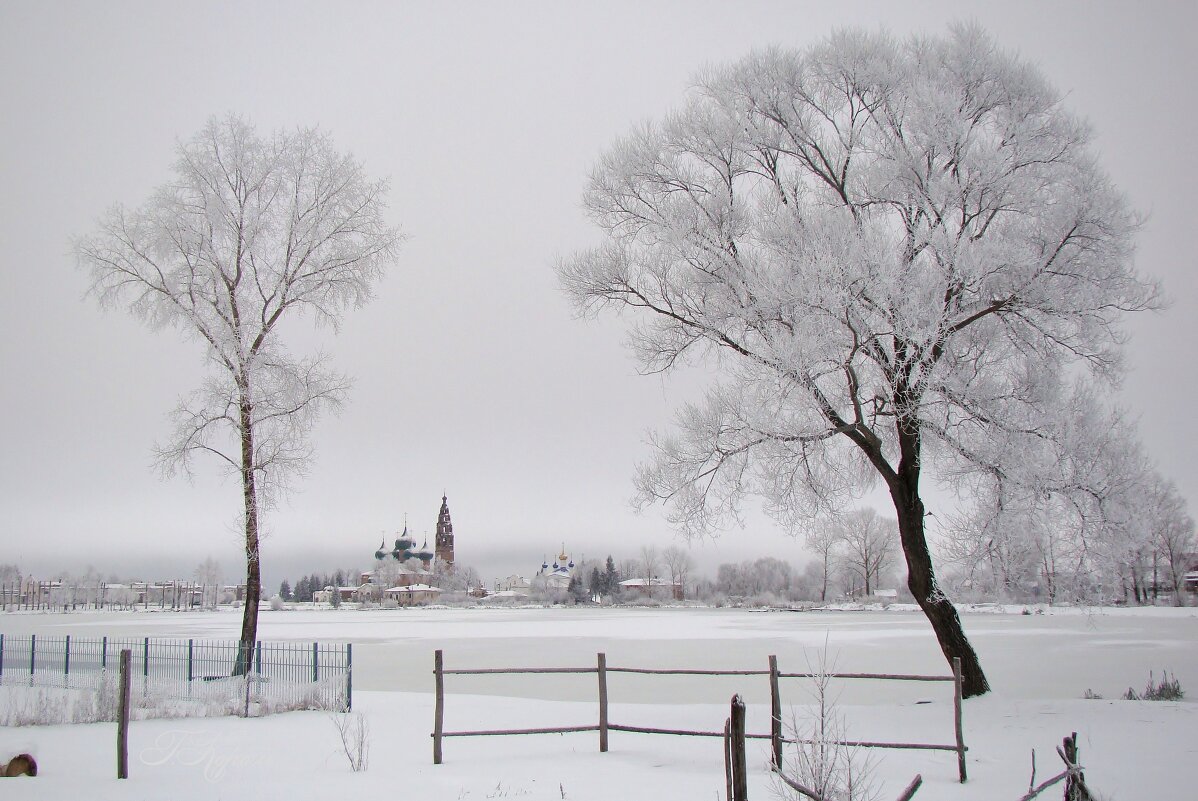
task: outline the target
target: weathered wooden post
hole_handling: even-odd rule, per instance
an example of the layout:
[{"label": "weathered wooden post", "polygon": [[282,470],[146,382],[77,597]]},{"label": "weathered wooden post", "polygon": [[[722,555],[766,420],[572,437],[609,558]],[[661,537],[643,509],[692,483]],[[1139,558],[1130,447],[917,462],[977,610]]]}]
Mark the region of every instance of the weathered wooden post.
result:
[{"label": "weathered wooden post", "polygon": [[442,741],[444,704],[443,650],[437,649],[435,653],[434,671],[435,675],[435,713],[433,739],[433,758],[434,764],[442,764]]},{"label": "weathered wooden post", "polygon": [[126,779],[128,775],[128,727],[130,708],[131,675],[131,663],[132,653],[130,649],[122,649],[120,653],[120,668],[118,710],[117,731],[117,779]]},{"label": "weathered wooden post", "polygon": [[608,698],[607,679],[606,658],[605,653],[598,653],[598,661],[597,665],[599,696],[599,728],[600,752],[608,752]]},{"label": "weathered wooden post", "polygon": [[962,721],[962,700],[963,682],[961,662],[960,657],[954,657],[953,661],[954,683],[954,721],[959,773],[959,779],[961,783],[967,782],[967,773]]},{"label": "weathered wooden post", "polygon": [[1066,778],[1064,797],[1065,801],[1091,801],[1091,796],[1085,786],[1084,775],[1081,771],[1077,743],[1077,732],[1072,732],[1070,736],[1063,738],[1063,751],[1066,758],[1067,767],[1077,766],[1078,770],[1074,771],[1070,769]]},{"label": "weathered wooden post", "polygon": [[732,781],[733,791],[730,801],[747,801],[747,768],[745,744],[745,705],[738,693],[731,699],[730,725]]},{"label": "weathered wooden post", "polygon": [[782,767],[782,715],[779,684],[779,669],[776,655],[770,655],[769,660],[771,703],[771,740],[773,765],[778,768]]},{"label": "weathered wooden post", "polygon": [[727,718],[725,724],[723,733],[724,759],[726,786],[726,801],[732,801],[733,797],[733,793],[731,731],[731,719]]}]

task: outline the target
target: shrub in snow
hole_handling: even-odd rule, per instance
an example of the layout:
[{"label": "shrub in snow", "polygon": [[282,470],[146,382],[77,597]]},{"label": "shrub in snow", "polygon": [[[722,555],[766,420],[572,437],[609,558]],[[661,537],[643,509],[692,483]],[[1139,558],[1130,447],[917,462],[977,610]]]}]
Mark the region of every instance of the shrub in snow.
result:
[{"label": "shrub in snow", "polygon": [[284,609],[284,603],[281,597],[277,594],[269,599],[269,608],[273,611],[280,611]]},{"label": "shrub in snow", "polygon": [[796,784],[827,801],[875,801],[879,794],[873,775],[875,761],[864,749],[843,744],[850,741],[843,717],[836,709],[836,703],[828,688],[836,665],[829,664],[826,651],[822,651],[817,664],[811,668],[813,708],[805,721],[792,712],[788,738],[796,741],[783,758],[783,765],[776,771],[773,786],[775,796],[788,801],[797,801],[811,797],[808,793],[795,789]]},{"label": "shrub in snow", "polygon": [[1167,671],[1163,671],[1162,678],[1158,683],[1151,671],[1149,681],[1143,692],[1138,695],[1134,689],[1129,687],[1127,691],[1123,696],[1124,700],[1150,700],[1157,701],[1161,700],[1168,701],[1182,700],[1184,696],[1184,691],[1175,675],[1171,677]]},{"label": "shrub in snow", "polygon": [[[51,686],[6,683],[0,686],[0,726],[50,725],[115,721],[117,712],[119,671],[105,670],[90,683],[62,687],[62,676],[54,677],[59,683]],[[229,677],[207,681],[194,681],[182,691],[178,682],[149,680],[133,676],[130,714],[132,719],[209,717],[246,714],[247,678]],[[250,674],[248,715],[259,716],[294,710],[322,710],[339,711],[344,708],[345,690],[343,677],[334,675],[317,681],[289,682]]]},{"label": "shrub in snow", "polygon": [[369,727],[366,717],[360,713],[343,713],[330,715],[338,731],[343,750],[351,769],[355,772],[365,771],[368,767],[369,747]]}]

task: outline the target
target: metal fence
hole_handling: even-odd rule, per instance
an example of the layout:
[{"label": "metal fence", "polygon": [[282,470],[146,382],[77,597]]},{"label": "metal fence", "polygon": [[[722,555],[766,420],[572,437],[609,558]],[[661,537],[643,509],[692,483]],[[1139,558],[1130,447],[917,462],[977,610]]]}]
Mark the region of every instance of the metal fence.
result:
[{"label": "metal fence", "polygon": [[[352,644],[344,643],[258,642],[248,660],[239,655],[239,642],[223,640],[50,636],[40,635],[8,636],[0,633],[0,686],[18,685],[101,691],[118,673],[120,650],[131,650],[134,694],[142,697],[141,707],[172,706],[175,713],[184,712],[187,704],[203,705],[208,711],[238,712],[253,706],[260,714],[291,709],[350,710],[352,703]],[[239,659],[248,661],[248,670],[236,671]]]}]

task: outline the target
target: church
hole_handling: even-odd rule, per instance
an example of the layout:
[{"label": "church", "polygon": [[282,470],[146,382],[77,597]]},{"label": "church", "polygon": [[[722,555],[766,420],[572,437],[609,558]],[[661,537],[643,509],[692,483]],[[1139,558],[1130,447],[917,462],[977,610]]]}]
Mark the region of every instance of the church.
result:
[{"label": "church", "polygon": [[435,531],[435,551],[429,551],[427,537],[420,549],[415,549],[415,541],[409,534],[406,522],[401,536],[394,541],[394,547],[388,551],[384,538],[374,556],[376,560],[384,560],[389,556],[401,564],[410,559],[417,559],[421,561],[425,570],[431,570],[434,560],[448,567],[454,564],[454,540],[452,520],[447,502],[447,496],[443,495]]},{"label": "church", "polygon": [[[443,495],[435,531],[434,550],[429,550],[427,538],[418,549],[405,521],[403,533],[395,539],[393,547],[388,550],[385,538],[373,555],[376,561],[374,570],[362,574],[362,587],[358,590],[365,600],[378,600],[382,598],[393,598],[403,606],[435,601],[441,590],[431,585],[435,566],[440,565],[442,571],[452,569],[454,561],[454,538],[452,522],[446,495]],[[412,560],[418,560],[419,566],[412,565]]]}]

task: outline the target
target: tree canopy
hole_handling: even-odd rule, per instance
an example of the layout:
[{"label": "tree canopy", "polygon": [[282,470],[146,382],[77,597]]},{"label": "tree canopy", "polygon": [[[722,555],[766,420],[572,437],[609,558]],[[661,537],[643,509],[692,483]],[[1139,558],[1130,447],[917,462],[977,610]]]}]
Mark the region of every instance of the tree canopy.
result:
[{"label": "tree canopy", "polygon": [[305,315],[335,327],[344,309],[364,303],[394,257],[400,234],[384,220],[386,181],[368,180],[359,162],[335,150],[329,135],[312,128],[261,137],[247,121],[230,116],[211,119],[198,135],[179,145],[172,178],[135,210],[116,205],[99,222],[97,231],[75,241],[76,260],[92,278],[92,293],[104,306],[122,306],[155,328],[171,327],[202,342],[209,371],[202,386],[175,409],[173,435],[158,451],[165,469],[189,469],[196,454],[214,457],[241,480],[247,564],[247,595],[241,641],[248,647],[255,641],[257,608],[260,596],[258,513],[306,467],[310,455],[309,434],[321,411],[339,406],[349,384],[318,356],[297,357],[288,351],[279,332],[284,321]]},{"label": "tree canopy", "polygon": [[957,26],[944,37],[892,38],[886,34],[844,30],[805,50],[768,49],[701,74],[683,106],[622,138],[599,159],[585,192],[584,203],[606,240],[559,263],[559,281],[585,315],[615,307],[636,311],[629,338],[643,371],[662,372],[689,361],[711,361],[720,373],[703,402],[682,407],[675,432],[655,437],[655,459],[637,472],[641,500],[666,502],[671,522],[690,534],[707,532],[734,520],[746,493],[761,495],[771,513],[788,525],[802,525],[843,507],[881,480],[895,504],[910,589],[930,619],[947,658],[962,658],[969,696],[989,687],[952,606],[937,583],[926,541],[920,479],[925,466],[940,474],[1002,473],[1029,446],[1053,433],[1071,380],[1084,373],[1108,379],[1118,374],[1122,314],[1159,305],[1158,288],[1138,275],[1131,262],[1137,217],[1096,162],[1086,125],[1070,114],[1038,70],[1003,50],[975,26]]}]

